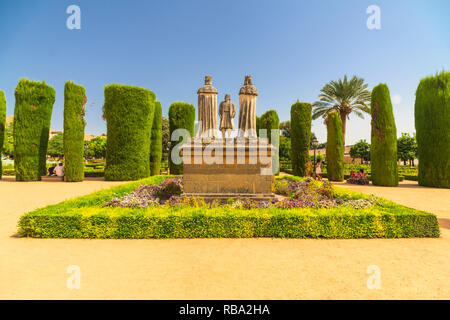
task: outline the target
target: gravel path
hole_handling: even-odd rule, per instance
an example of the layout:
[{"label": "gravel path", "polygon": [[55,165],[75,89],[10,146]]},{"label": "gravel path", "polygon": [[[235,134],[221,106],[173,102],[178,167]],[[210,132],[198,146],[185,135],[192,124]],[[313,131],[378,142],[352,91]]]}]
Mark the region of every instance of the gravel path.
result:
[{"label": "gravel path", "polygon": [[[22,239],[14,236],[18,219],[24,212],[118,184],[95,180],[82,183],[45,182],[20,183],[7,180],[0,181],[0,299],[450,299],[450,219],[449,190],[418,187],[416,183],[404,183],[398,188],[381,188],[369,186],[345,186],[353,189],[382,196],[403,204],[433,212],[440,218],[442,237],[438,239],[360,240],[296,240],[274,239],[203,239],[181,240],[86,240]],[[72,291],[67,288],[67,268],[71,265],[79,266],[81,271],[81,289]],[[379,267],[381,279],[381,289],[369,290],[366,283],[369,276],[366,271],[371,264]]]}]

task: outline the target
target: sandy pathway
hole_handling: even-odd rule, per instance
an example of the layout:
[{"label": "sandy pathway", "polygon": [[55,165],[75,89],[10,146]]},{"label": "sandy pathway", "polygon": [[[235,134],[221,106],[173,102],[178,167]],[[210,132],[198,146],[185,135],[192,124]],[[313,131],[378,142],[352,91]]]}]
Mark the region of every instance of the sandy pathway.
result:
[{"label": "sandy pathway", "polygon": [[[117,184],[103,181],[91,181],[75,184],[56,182],[20,183],[0,180],[0,298],[7,299],[79,299],[305,299],[450,299],[450,224],[446,224],[450,217],[449,190],[421,188],[414,185],[391,188],[362,187],[361,191],[377,194],[404,204],[434,212],[440,217],[442,237],[438,239],[362,240],[294,240],[270,239],[123,240],[47,240],[15,238],[17,219],[26,211]],[[66,272],[68,265],[78,265],[81,271],[81,289],[69,290],[65,284],[69,276]],[[379,266],[381,273],[381,290],[368,290],[366,283],[369,276],[366,271],[370,265]]]}]

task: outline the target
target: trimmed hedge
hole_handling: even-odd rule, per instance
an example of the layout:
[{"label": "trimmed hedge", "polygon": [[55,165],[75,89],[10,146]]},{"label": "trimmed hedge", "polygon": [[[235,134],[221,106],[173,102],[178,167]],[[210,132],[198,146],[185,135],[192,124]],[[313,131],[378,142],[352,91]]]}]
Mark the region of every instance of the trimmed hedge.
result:
[{"label": "trimmed hedge", "polygon": [[[262,115],[260,119],[260,129],[264,129],[267,130],[267,134],[268,142],[271,144],[275,143],[278,144],[274,150],[274,154],[272,156],[272,167],[278,170],[272,173],[278,174],[280,170],[279,161],[279,147],[280,141],[279,120],[278,113],[274,110],[269,110]],[[272,129],[277,129],[276,137],[272,137]]]},{"label": "trimmed hedge", "polygon": [[340,116],[337,111],[333,111],[328,114],[326,121],[327,127],[327,143],[326,148],[327,170],[328,179],[331,181],[344,181],[344,145],[342,127],[342,122]]},{"label": "trimmed hedge", "polygon": [[416,92],[415,111],[415,118],[416,136],[418,147],[419,171],[418,177],[419,185],[425,186],[450,188],[450,72],[444,72],[422,79]]},{"label": "trimmed hedge", "polygon": [[46,163],[47,148],[49,139],[49,133],[53,106],[55,101],[55,90],[43,82],[39,82],[22,79],[19,82],[15,90],[15,97],[14,128],[13,132],[14,142],[14,155],[16,180],[21,181],[33,181],[40,180],[42,176],[47,174]]},{"label": "trimmed hedge", "polygon": [[[3,151],[3,148],[5,136],[6,124],[6,100],[4,92],[0,89],[0,157]],[[0,159],[0,180],[2,177],[2,165],[1,156]]]},{"label": "trimmed hedge", "polygon": [[309,158],[310,141],[311,137],[312,104],[297,102],[291,106],[291,148],[292,170],[294,175],[299,176],[306,176],[306,164]]},{"label": "trimmed hedge", "polygon": [[150,171],[152,176],[160,174],[162,155],[162,111],[161,104],[158,100],[155,103],[155,109],[153,122],[151,134],[150,162]]},{"label": "trimmed hedge", "polygon": [[398,186],[397,148],[397,132],[389,90],[387,84],[380,84],[373,88],[371,100],[371,114],[372,118],[371,125],[371,140],[370,155],[372,184],[382,186]]},{"label": "trimmed hedge", "polygon": [[[170,138],[173,132],[178,129],[186,129],[189,133],[191,138],[194,136],[195,114],[195,107],[191,104],[183,102],[175,102],[170,105],[169,110],[169,126]],[[171,144],[169,152],[169,165],[170,173],[178,175],[183,173],[183,164],[173,164],[171,157],[172,151],[175,146],[183,140],[181,136],[178,141],[171,141]]]},{"label": "trimmed hedge", "polygon": [[[22,216],[19,222],[19,235],[25,237],[50,238],[102,238],[133,239],[158,238],[240,238],[263,237],[298,238],[389,238],[412,237],[439,237],[440,233],[437,219],[435,215],[395,204],[382,199],[382,205],[364,209],[355,209],[351,207],[341,207],[326,209],[299,208],[295,209],[236,209],[223,207],[210,209],[203,207],[177,207],[173,208],[159,207],[140,209],[101,207],[103,203],[117,196],[122,196],[142,184],[159,184],[167,176],[155,176],[143,180],[115,187],[33,211]],[[356,198],[364,198],[364,195],[337,188],[338,195]]]},{"label": "trimmed hedge", "polygon": [[105,87],[105,96],[104,113],[107,123],[107,143],[105,177],[106,180],[136,180],[150,176],[150,156],[151,132],[155,108],[154,104],[155,100],[155,95],[152,91],[138,87],[112,84]]},{"label": "trimmed hedge", "polygon": [[84,118],[85,112],[85,105],[87,101],[85,90],[82,86],[77,85],[69,81],[65,83],[64,98],[64,147],[65,169],[65,181],[70,182],[84,181],[84,135],[86,122]]}]

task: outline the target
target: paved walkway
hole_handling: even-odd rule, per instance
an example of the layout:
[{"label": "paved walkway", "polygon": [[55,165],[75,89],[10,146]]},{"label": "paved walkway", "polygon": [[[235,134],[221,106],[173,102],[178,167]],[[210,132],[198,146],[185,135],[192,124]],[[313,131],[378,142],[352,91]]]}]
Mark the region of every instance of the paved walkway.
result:
[{"label": "paved walkway", "polygon": [[[442,237],[438,239],[340,240],[227,239],[157,240],[87,240],[25,239],[14,237],[17,221],[24,212],[40,207],[118,184],[104,181],[87,181],[83,183],[45,182],[23,183],[8,181],[0,181],[0,299],[363,299],[450,299],[450,225],[446,223],[450,219],[449,190],[420,188],[413,184],[403,184],[398,188],[362,187],[361,191],[377,194],[404,204],[434,212],[440,217]],[[369,290],[366,285],[369,275],[365,272],[370,265],[379,266],[381,273],[381,290]],[[66,272],[69,265],[78,265],[81,271],[81,289],[69,290],[66,284],[69,276]]]}]

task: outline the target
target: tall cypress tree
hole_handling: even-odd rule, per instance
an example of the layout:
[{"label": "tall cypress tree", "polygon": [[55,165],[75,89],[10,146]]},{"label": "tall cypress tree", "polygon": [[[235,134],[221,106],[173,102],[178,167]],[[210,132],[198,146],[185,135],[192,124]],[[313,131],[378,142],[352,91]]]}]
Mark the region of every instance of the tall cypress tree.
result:
[{"label": "tall cypress tree", "polygon": [[162,155],[162,111],[161,104],[158,100],[155,103],[155,111],[153,120],[153,124],[151,134],[151,138],[150,161],[150,167],[151,175],[159,175],[160,171]]},{"label": "tall cypress tree", "polygon": [[417,89],[415,105],[415,118],[416,136],[418,147],[419,171],[418,179],[420,185],[425,186],[450,188],[450,72],[443,71],[439,74],[422,79]]},{"label": "tall cypress tree", "polygon": [[2,177],[2,166],[1,155],[3,151],[5,135],[6,127],[6,101],[4,92],[0,89],[0,180]]},{"label": "tall cypress tree", "polygon": [[327,178],[331,181],[344,181],[344,145],[342,127],[342,122],[340,116],[337,111],[333,111],[328,113],[326,121],[327,127],[327,143],[326,147],[327,169]]},{"label": "tall cypress tree", "polygon": [[87,101],[85,90],[82,86],[77,85],[69,81],[65,83],[64,98],[64,133],[63,137],[64,145],[65,171],[65,180],[68,182],[76,182],[84,180],[84,136],[86,123],[84,118],[85,112],[85,105]]},{"label": "tall cypress tree", "polygon": [[309,159],[309,154],[311,134],[312,108],[311,104],[297,101],[291,108],[291,155],[293,174],[297,176],[306,176],[306,164]]},{"label": "tall cypress tree", "polygon": [[398,186],[397,153],[397,133],[389,89],[386,84],[380,84],[372,90],[371,103],[371,114],[372,118],[371,125],[371,148],[370,152],[371,166],[371,177],[373,185],[388,186]]},{"label": "tall cypress tree", "polygon": [[[280,139],[279,124],[279,118],[277,112],[274,110],[269,110],[262,115],[260,119],[260,123],[261,129],[267,130],[267,134],[268,142],[273,145],[274,149],[273,148],[272,161],[273,174],[279,174],[279,143]],[[272,130],[276,130],[276,136],[272,136]]]}]

